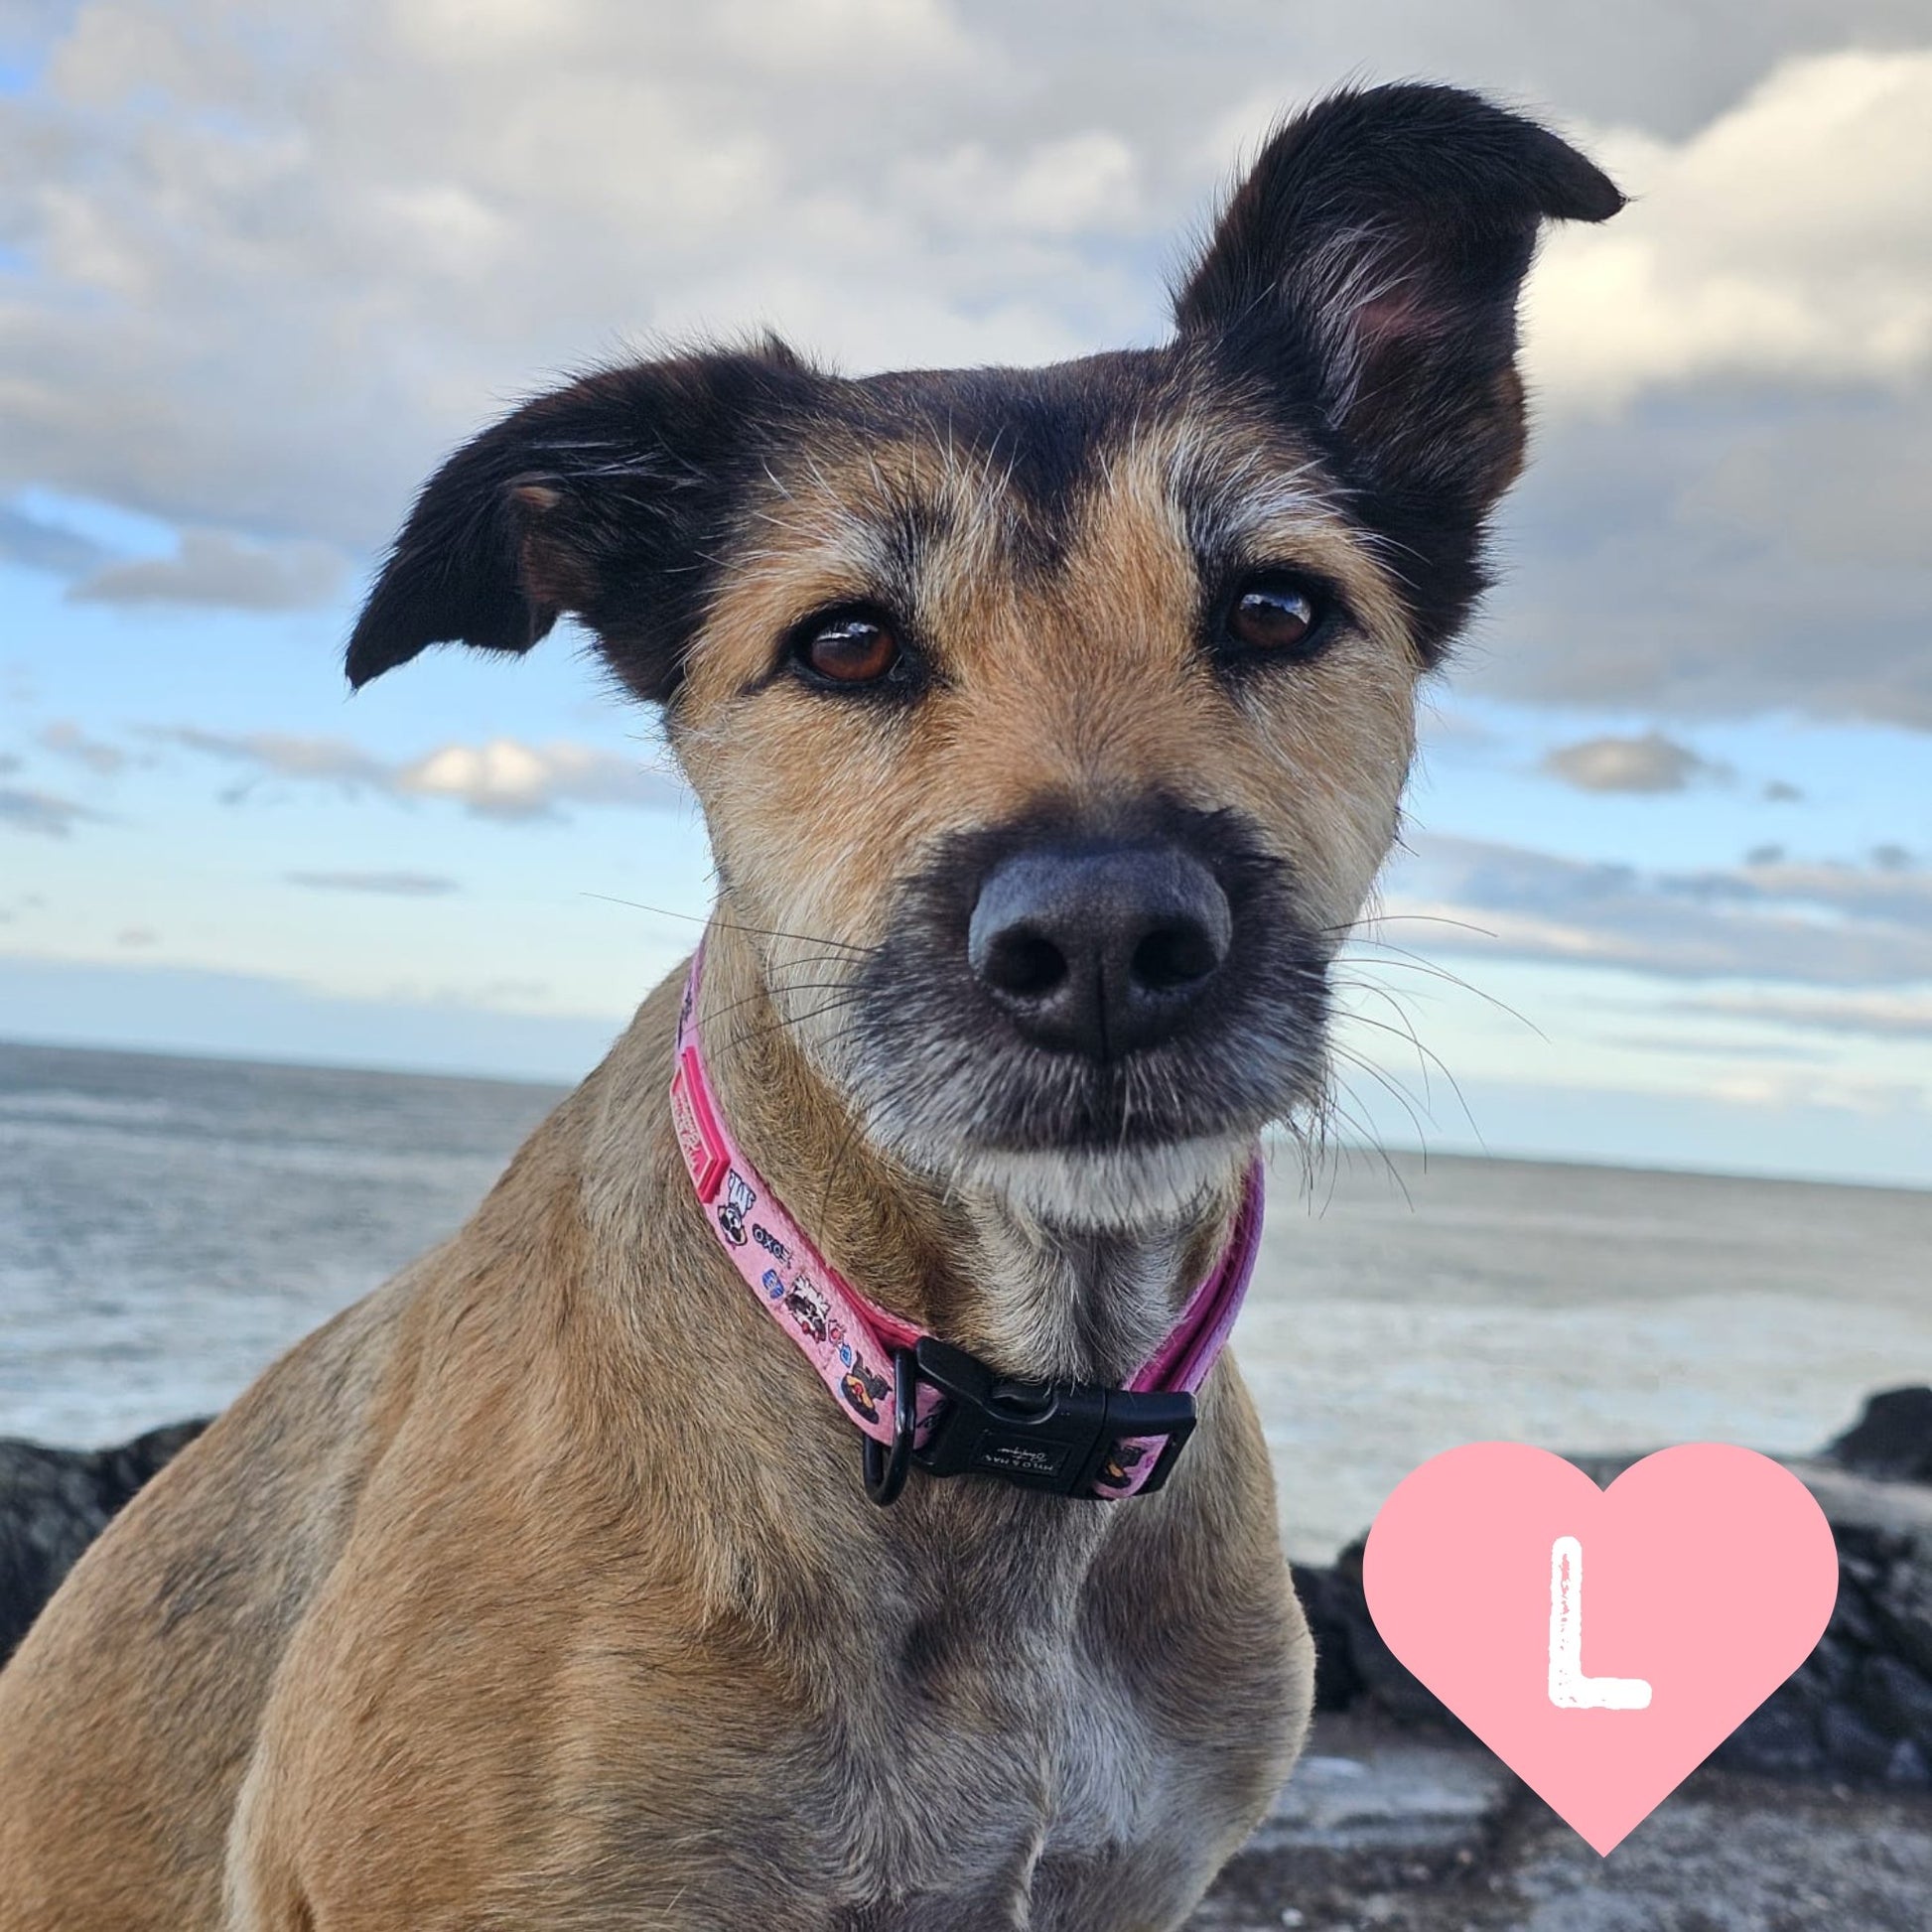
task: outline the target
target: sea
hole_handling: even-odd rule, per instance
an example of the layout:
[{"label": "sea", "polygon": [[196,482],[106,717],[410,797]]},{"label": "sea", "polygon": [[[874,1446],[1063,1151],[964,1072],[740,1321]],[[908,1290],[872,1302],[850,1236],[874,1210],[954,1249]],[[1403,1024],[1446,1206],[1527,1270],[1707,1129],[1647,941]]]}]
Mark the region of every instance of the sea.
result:
[{"label": "sea", "polygon": [[[1506,1438],[1577,1452],[1722,1440],[1782,1453],[1813,1449],[1850,1423],[1869,1390],[1932,1378],[1932,1192],[1341,1149],[1313,1177],[1287,1149],[1274,1161],[1265,1248],[1235,1349],[1263,1416],[1277,1472],[1284,1535],[1294,1555],[1318,1562],[1366,1527],[1395,1482],[1431,1455],[1463,1443]],[[526,1084],[0,1043],[0,1435],[94,1447],[227,1404],[275,1355],[461,1222],[560,1093]]]}]

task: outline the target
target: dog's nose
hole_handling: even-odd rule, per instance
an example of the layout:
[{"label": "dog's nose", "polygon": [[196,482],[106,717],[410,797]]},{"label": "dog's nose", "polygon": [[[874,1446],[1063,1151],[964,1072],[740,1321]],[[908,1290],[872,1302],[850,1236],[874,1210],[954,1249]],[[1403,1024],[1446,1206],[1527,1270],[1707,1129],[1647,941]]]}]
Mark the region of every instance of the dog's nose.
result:
[{"label": "dog's nose", "polygon": [[1171,844],[1025,849],[994,866],[982,883],[968,928],[968,957],[975,975],[1025,1036],[1045,1047],[1106,1059],[1163,1042],[1178,1029],[1225,961],[1233,934],[1229,899],[1206,866]]}]

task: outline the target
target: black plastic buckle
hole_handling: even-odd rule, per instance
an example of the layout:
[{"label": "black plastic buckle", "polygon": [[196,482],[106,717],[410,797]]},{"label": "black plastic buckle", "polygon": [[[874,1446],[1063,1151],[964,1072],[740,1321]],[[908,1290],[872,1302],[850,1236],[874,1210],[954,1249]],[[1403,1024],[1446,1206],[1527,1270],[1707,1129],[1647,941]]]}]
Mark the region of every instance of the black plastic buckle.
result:
[{"label": "black plastic buckle", "polygon": [[[1103,1477],[1125,1484],[1134,1467],[1121,1446],[1137,1439],[1162,1438],[1156,1460],[1139,1493],[1161,1489],[1196,1423],[1194,1399],[1187,1392],[1137,1392],[1069,1382],[1040,1384],[1000,1377],[968,1353],[927,1335],[896,1357],[896,1391],[906,1394],[890,1459],[881,1446],[867,1437],[864,1449],[868,1494],[889,1503],[903,1483],[905,1453],[933,1476],[975,1473],[999,1477],[1018,1486],[1068,1496],[1086,1496]],[[911,1449],[913,1395],[923,1380],[942,1396],[928,1440]]]}]

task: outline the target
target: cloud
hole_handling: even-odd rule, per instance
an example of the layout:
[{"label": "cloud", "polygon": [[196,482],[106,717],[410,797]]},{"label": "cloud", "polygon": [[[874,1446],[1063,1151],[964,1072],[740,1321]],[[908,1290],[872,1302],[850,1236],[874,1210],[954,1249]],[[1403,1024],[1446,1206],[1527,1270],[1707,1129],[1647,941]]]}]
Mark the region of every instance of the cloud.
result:
[{"label": "cloud", "polygon": [[186,529],[181,532],[176,556],[104,563],[71,586],[68,594],[72,601],[117,604],[177,604],[233,608],[265,612],[308,608],[327,602],[342,582],[346,560],[334,546],[311,542],[260,543],[241,540],[220,530]]},{"label": "cloud", "polygon": [[1873,855],[1872,870],[1842,863],[1802,863],[1784,859],[1731,871],[1710,870],[1653,875],[1658,891],[1697,901],[1763,907],[1789,906],[1837,920],[1891,921],[1905,926],[1920,923],[1932,939],[1932,873],[1897,861],[1902,848],[1880,846]]},{"label": "cloud", "polygon": [[449,745],[395,769],[392,786],[400,794],[457,798],[479,814],[519,819],[548,812],[561,802],[659,807],[681,803],[688,795],[673,777],[608,752],[560,741],[538,747],[500,738],[481,746]]},{"label": "cloud", "polygon": [[253,767],[263,775],[332,783],[347,790],[387,789],[392,767],[345,741],[267,732],[244,734],[217,733],[195,727],[151,728],[144,735],[221,759]]},{"label": "cloud", "polygon": [[1717,996],[1674,1002],[1674,1010],[1701,1016],[1775,1025],[1816,1033],[1857,1035],[1882,1039],[1932,1040],[1932,995],[1864,993],[1795,997],[1755,996]]},{"label": "cloud", "polygon": [[698,9],[507,0],[354,0],[305,13],[300,33],[266,0],[187,0],[168,9],[102,1],[36,15],[35,84],[0,110],[0,232],[24,260],[0,311],[0,487],[31,483],[157,516],[184,533],[174,559],[66,559],[91,596],[292,607],[330,594],[343,557],[379,545],[438,457],[516,397],[591,359],[688,335],[773,326],[850,367],[1048,359],[1166,333],[1161,275],[1277,113],[1342,79],[1438,73],[1570,116],[1640,193],[1615,223],[1555,236],[1531,282],[1531,355],[1547,398],[1538,472],[1512,514],[1513,589],[1499,600],[1484,676],[1500,694],[1671,719],[1769,710],[1932,724],[1926,475],[1931,114],[1922,0],[1708,0],[1696,10],[1644,0],[1599,19],[1509,0],[1466,10],[1376,0],[1339,12],[1229,0],[1195,11],[995,0],[744,0]]},{"label": "cloud", "polygon": [[1688,721],[1785,714],[1932,730],[1932,556],[1920,534],[1932,525],[1932,394],[1712,388],[1683,397],[1644,399],[1616,419],[1569,421],[1545,431],[1532,472],[1506,510],[1510,572],[1461,677],[1488,696]]},{"label": "cloud", "polygon": [[107,555],[97,544],[75,532],[36,518],[18,509],[0,505],[0,563],[12,564],[61,576],[75,576],[98,566]]},{"label": "cloud", "polygon": [[0,785],[0,826],[57,838],[67,838],[77,823],[102,822],[102,815],[75,802],[37,790]]},{"label": "cloud", "polygon": [[[0,117],[0,224],[32,264],[5,314],[9,377],[0,391],[0,474],[144,510],[202,537],[176,570],[106,578],[99,587],[157,597],[231,585],[244,567],[207,547],[221,534],[368,549],[391,531],[414,484],[447,445],[527,388],[631,341],[775,325],[854,364],[1041,359],[1143,333],[1162,309],[1157,260],[1122,262],[1186,208],[1173,165],[1185,118],[1149,129],[1010,59],[997,22],[970,26],[943,0],[749,0],[685,15],[619,5],[454,8],[445,0],[345,0],[290,37],[279,8],[189,3],[176,10],[89,6],[50,46],[47,82]],[[837,76],[837,111],[800,67]],[[1147,147],[1160,186],[1143,190]],[[1086,68],[1077,40],[1059,58]]]},{"label": "cloud", "polygon": [[39,743],[58,756],[82,765],[97,775],[112,776],[124,768],[129,761],[129,755],[120,748],[87,738],[75,722],[63,720],[49,724],[39,735]]},{"label": "cloud", "polygon": [[[1607,1043],[1645,1053],[1661,1053],[1677,1057],[1708,1059],[1740,1059],[1754,1062],[1777,1061],[1806,1064],[1829,1062],[1832,1054],[1827,1047],[1789,1042],[1768,1042],[1758,1038],[1740,1040],[1701,1036],[1693,1037],[1658,1033],[1611,1035]],[[1704,1010],[1695,1002],[1673,1002],[1668,1010],[1680,1012]]]},{"label": "cloud", "polygon": [[1542,769],[1582,790],[1601,792],[1661,793],[1681,791],[1698,778],[1729,776],[1728,767],[1706,759],[1696,752],[1654,731],[1637,737],[1603,736],[1553,749],[1542,761]]},{"label": "cloud", "polygon": [[[1901,256],[1910,227],[1872,210],[1887,142],[1906,143],[1890,191],[1911,215],[1917,70],[1907,55],[1776,61],[1910,18],[1898,0],[1857,0],[1816,18],[1714,0],[1693,32],[1664,0],[1625,9],[1617,32],[1511,3],[1456,21],[1403,4],[1352,9],[1335,23],[1255,0],[1225,0],[1204,14],[935,0],[745,0],[689,12],[581,0],[567,6],[360,0],[309,13],[298,36],[269,0],[193,0],[161,10],[102,2],[47,22],[45,78],[0,120],[0,226],[33,267],[10,303],[0,436],[7,471],[205,528],[365,547],[383,537],[433,454],[525,385],[629,338],[774,323],[853,365],[1029,359],[1146,338],[1164,327],[1160,269],[1273,116],[1343,79],[1435,72],[1592,117],[1647,186],[1638,286],[1668,320],[1714,248],[1790,276],[1768,244],[1796,176],[1807,238],[1883,286],[1846,299],[1861,318],[1908,271],[1858,252],[1875,231]],[[1552,252],[1549,345],[1585,387],[1680,375],[1650,348],[1629,375],[1594,302],[1601,264]]]},{"label": "cloud", "polygon": [[[1907,985],[1932,979],[1932,871],[1886,872],[1842,865],[1775,863],[1726,870],[1647,871],[1624,865],[1583,862],[1510,845],[1443,836],[1423,838],[1395,870],[1384,901],[1393,942],[1430,953],[1445,951],[1621,969],[1675,979],[1735,979],[1847,988]],[[1370,942],[1361,955],[1371,965],[1376,951]]]},{"label": "cloud", "polygon": [[1916,1081],[1887,1080],[1834,1071],[1775,1071],[1767,1067],[1724,1073],[1709,1083],[1709,1097],[1728,1104],[1781,1113],[1817,1108],[1875,1117],[1921,1114],[1927,1091]]},{"label": "cloud", "polygon": [[385,761],[344,741],[270,733],[224,734],[185,726],[152,733],[155,738],[252,769],[257,776],[330,784],[350,793],[370,792],[397,798],[443,798],[462,803],[476,815],[521,821],[549,815],[566,803],[652,808],[679,806],[689,798],[680,781],[666,771],[603,750],[561,740],[535,746],[502,737],[478,746],[451,744],[409,760]]},{"label": "cloud", "polygon": [[404,872],[296,872],[285,875],[286,883],[315,890],[413,897],[444,896],[459,891],[458,881],[443,876]]},{"label": "cloud", "polygon": [[1848,50],[1785,62],[1738,102],[1682,142],[1665,142],[1635,131],[1607,130],[1592,142],[1597,154],[1636,200],[1621,218],[1599,231],[1574,230],[1554,235],[1526,307],[1528,358],[1546,392],[1557,400],[1619,404],[1646,386],[1724,375],[1894,383],[1923,374],[1932,359],[1932,50]]}]

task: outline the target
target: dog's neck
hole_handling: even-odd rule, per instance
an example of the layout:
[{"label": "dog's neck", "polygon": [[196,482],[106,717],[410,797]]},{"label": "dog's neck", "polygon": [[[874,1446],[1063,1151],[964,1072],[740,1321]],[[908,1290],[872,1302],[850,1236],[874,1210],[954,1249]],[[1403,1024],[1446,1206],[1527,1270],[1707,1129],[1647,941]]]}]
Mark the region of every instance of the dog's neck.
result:
[{"label": "dog's neck", "polygon": [[1018,1209],[991,1189],[915,1173],[881,1152],[794,1038],[766,990],[760,961],[747,936],[720,920],[707,940],[698,1024],[714,1091],[744,1152],[823,1255],[861,1293],[921,1328],[967,1349],[1001,1372],[1027,1378],[1123,1382],[1151,1354],[1228,1237],[1245,1164],[1232,1152],[1225,1185],[1207,1190],[1193,1208],[1121,1228],[1058,1227]]}]

